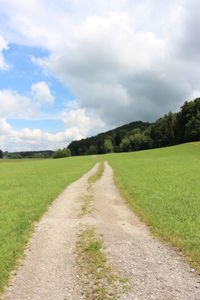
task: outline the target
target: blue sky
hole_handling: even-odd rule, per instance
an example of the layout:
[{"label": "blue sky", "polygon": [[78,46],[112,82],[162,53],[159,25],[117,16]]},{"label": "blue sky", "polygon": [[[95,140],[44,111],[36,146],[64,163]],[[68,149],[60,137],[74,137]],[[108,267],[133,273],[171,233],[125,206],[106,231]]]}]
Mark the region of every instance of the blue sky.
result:
[{"label": "blue sky", "polygon": [[[1,105],[9,106],[9,100],[13,105],[13,101],[20,105],[24,98],[29,104],[24,106],[21,110],[16,112],[14,108],[3,118],[2,128],[2,141],[0,147],[5,151],[35,150],[46,149],[56,149],[59,147],[66,147],[71,140],[86,137],[89,128],[84,128],[84,121],[87,125],[92,123],[84,109],[80,109],[77,100],[68,87],[58,78],[43,68],[40,64],[35,61],[38,59],[45,59],[50,55],[50,51],[41,47],[36,47],[18,44],[10,43],[2,52],[3,57],[6,64],[5,68],[0,69],[0,90],[2,94],[0,100]],[[44,91],[37,85],[41,83],[48,89],[49,94],[39,97]],[[37,88],[37,92],[32,91],[35,84]],[[52,98],[54,103],[47,103]],[[5,137],[8,132],[11,136]],[[78,128],[82,126],[81,122],[83,122],[83,128]],[[72,135],[70,132],[72,129]]]},{"label": "blue sky", "polygon": [[16,118],[7,118],[12,127],[18,130],[27,127],[31,129],[38,128],[45,131],[54,132],[64,130],[64,124],[59,118],[59,114],[69,101],[75,99],[70,90],[54,77],[49,74],[46,74],[43,69],[32,61],[32,58],[42,58],[48,56],[49,52],[41,48],[31,47],[13,44],[10,44],[8,50],[4,50],[3,54],[7,63],[9,66],[7,70],[0,72],[0,90],[9,89],[17,91],[18,93],[27,97],[31,97],[31,88],[32,84],[43,81],[48,83],[52,93],[55,97],[54,104],[53,106],[44,106],[40,108],[40,114],[30,119]]},{"label": "blue sky", "polygon": [[200,95],[200,72],[199,68],[200,58],[200,3],[196,0],[165,0],[161,1],[135,0],[96,0],[90,1],[84,0],[66,0],[60,3],[54,0],[0,0],[0,149],[11,151],[53,149],[65,147],[73,140],[84,138],[117,126],[137,120],[152,121],[170,111],[177,111],[186,100],[191,100]]}]

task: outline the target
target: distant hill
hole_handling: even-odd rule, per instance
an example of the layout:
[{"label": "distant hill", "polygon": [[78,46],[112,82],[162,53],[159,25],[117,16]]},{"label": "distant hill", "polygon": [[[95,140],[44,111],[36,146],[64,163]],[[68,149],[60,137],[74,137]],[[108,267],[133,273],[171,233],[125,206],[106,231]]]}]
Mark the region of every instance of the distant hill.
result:
[{"label": "distant hill", "polygon": [[5,157],[3,158],[12,159],[29,158],[49,158],[53,156],[54,152],[54,151],[49,150],[46,150],[42,151],[29,151],[13,152],[4,152],[3,156]]},{"label": "distant hill", "polygon": [[142,150],[168,146],[188,142],[200,140],[200,98],[198,98],[193,101],[185,102],[178,113],[169,113],[160,118],[155,123],[148,123],[140,121],[134,122],[117,128],[104,133],[99,134],[95,136],[70,143],[68,147],[71,151],[71,155],[78,155],[101,154],[115,152],[124,152]]},{"label": "distant hill", "polygon": [[83,139],[79,141],[73,141],[68,147],[71,151],[72,156],[73,155],[95,154],[102,154],[108,152],[118,152],[118,149],[120,145],[121,141],[127,134],[127,133],[132,131],[135,129],[139,128],[142,130],[144,130],[149,127],[150,123],[146,123],[141,121],[136,121],[138,122],[133,122],[119,127],[115,129],[105,132],[89,138]]}]

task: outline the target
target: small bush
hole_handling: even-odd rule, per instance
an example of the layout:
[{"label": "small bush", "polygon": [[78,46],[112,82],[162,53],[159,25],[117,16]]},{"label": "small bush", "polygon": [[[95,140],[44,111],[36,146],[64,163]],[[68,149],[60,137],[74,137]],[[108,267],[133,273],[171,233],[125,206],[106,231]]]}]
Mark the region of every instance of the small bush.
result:
[{"label": "small bush", "polygon": [[71,155],[71,150],[69,149],[63,148],[65,149],[59,149],[56,151],[55,152],[53,156],[53,158],[57,159],[58,158],[70,157]]}]

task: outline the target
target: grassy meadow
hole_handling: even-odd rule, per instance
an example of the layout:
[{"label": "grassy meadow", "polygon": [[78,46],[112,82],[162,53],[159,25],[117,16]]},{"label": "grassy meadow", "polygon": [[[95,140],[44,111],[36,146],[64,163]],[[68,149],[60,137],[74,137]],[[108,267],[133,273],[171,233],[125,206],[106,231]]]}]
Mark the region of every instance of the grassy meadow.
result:
[{"label": "grassy meadow", "polygon": [[113,168],[115,175],[116,182],[119,187],[122,194],[126,199],[131,208],[150,226],[154,234],[166,242],[171,244],[179,249],[192,263],[198,270],[200,265],[200,142],[198,143],[191,143],[170,147],[129,153],[111,154],[104,156]]},{"label": "grassy meadow", "polygon": [[1,176],[0,185],[0,291],[2,291],[11,270],[15,265],[19,256],[23,253],[24,247],[30,235],[34,222],[38,220],[47,209],[48,206],[65,187],[72,182],[88,171],[96,162],[92,157],[75,157],[56,160],[10,160],[0,162],[0,172]]},{"label": "grassy meadow", "polygon": [[[127,153],[113,154],[98,156],[101,160],[107,160],[114,170],[116,182],[129,205],[151,228],[154,234],[166,242],[180,249],[198,270],[200,265],[200,142],[158,149]],[[45,160],[13,160],[0,162],[1,179],[0,184],[0,291],[2,291],[7,281],[10,272],[16,264],[30,235],[34,222],[39,220],[43,213],[47,210],[48,206],[65,187],[85,173],[98,161],[91,156],[75,157],[56,160],[51,159]]]}]

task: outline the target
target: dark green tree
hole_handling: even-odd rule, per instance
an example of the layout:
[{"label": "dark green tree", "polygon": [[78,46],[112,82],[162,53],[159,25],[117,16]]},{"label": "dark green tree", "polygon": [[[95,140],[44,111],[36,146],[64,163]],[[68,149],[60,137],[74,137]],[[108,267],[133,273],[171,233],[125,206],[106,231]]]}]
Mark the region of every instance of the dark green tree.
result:
[{"label": "dark green tree", "polygon": [[125,136],[122,140],[119,146],[120,152],[126,152],[131,151],[131,142],[129,138],[127,137],[129,136]]},{"label": "dark green tree", "polygon": [[113,144],[111,139],[105,139],[104,144],[104,149],[105,153],[110,153],[114,152],[114,149]]},{"label": "dark green tree", "polygon": [[88,154],[90,155],[94,154],[93,155],[98,153],[98,147],[95,145],[90,145],[89,147]]},{"label": "dark green tree", "polygon": [[133,134],[129,137],[131,144],[132,151],[142,150],[151,148],[152,146],[152,138],[151,140],[150,136],[146,135],[142,132],[138,132],[134,134]]}]

